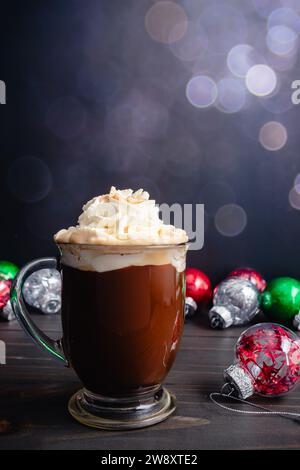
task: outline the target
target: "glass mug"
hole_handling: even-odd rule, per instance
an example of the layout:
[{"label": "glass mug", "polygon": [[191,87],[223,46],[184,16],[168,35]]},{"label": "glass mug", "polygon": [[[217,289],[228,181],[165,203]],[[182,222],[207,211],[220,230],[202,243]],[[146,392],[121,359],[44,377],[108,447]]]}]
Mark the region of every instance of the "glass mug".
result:
[{"label": "glass mug", "polygon": [[[184,273],[187,244],[151,246],[110,246],[58,244],[61,256],[59,264],[55,258],[44,258],[33,261],[22,268],[14,282],[11,292],[11,303],[16,316],[21,325],[34,341],[66,366],[72,367],[84,386],[70,398],[68,409],[72,416],[81,423],[92,427],[106,429],[130,429],[143,427],[160,422],[168,417],[176,408],[175,397],[161,385],[172,365],[178,350],[184,323],[185,280]],[[36,326],[28,314],[22,295],[22,287],[27,277],[35,271],[44,268],[56,268],[62,271],[62,315],[63,338],[57,341],[51,339]],[[135,257],[143,257],[145,265],[134,265]],[[89,260],[89,264],[80,263],[74,267],[74,260]],[[180,265],[181,269],[176,269],[176,262]]]}]

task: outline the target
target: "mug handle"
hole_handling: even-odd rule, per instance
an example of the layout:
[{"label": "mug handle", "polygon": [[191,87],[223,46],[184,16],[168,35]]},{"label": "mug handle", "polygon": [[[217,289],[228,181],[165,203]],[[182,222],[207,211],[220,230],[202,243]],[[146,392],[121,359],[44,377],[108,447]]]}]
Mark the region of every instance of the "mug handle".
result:
[{"label": "mug handle", "polygon": [[68,366],[68,361],[63,351],[62,340],[53,340],[40,330],[31,319],[23,298],[22,291],[23,284],[28,276],[37,270],[43,269],[45,268],[58,269],[58,263],[56,258],[43,258],[35,260],[25,265],[19,272],[13,283],[10,294],[10,297],[12,308],[20,324],[25,331],[33,340],[38,346],[45,350],[65,365]]}]

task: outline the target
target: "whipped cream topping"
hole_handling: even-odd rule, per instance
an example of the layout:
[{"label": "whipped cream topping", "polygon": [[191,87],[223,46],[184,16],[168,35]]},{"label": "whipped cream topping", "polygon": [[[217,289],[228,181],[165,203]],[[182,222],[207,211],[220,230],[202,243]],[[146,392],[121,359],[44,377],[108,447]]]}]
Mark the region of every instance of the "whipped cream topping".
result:
[{"label": "whipped cream topping", "polygon": [[183,245],[163,247],[137,248],[128,246],[123,248],[119,246],[111,247],[107,247],[103,246],[98,248],[94,245],[79,245],[65,244],[60,246],[61,256],[61,263],[68,266],[85,271],[90,271],[102,273],[108,271],[126,268],[132,266],[143,266],[152,265],[156,266],[170,264],[180,273],[184,271],[186,266],[186,256],[187,246]]},{"label": "whipped cream topping", "polygon": [[151,245],[178,244],[186,242],[188,239],[186,232],[182,229],[176,228],[172,225],[166,225],[159,217],[159,210],[154,201],[149,198],[149,193],[140,189],[134,192],[132,189],[118,190],[114,187],[111,187],[110,193],[100,196],[95,197],[86,203],[83,207],[83,211],[78,220],[77,226],[61,230],[55,234],[54,239],[56,243],[99,245]]}]

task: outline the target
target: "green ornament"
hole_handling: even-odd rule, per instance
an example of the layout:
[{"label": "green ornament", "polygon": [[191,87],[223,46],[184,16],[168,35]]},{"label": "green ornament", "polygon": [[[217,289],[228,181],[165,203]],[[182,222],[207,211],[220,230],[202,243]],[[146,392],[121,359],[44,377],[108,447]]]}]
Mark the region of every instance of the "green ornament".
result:
[{"label": "green ornament", "polygon": [[298,280],[288,277],[280,277],[282,278],[277,278],[268,283],[267,287],[262,294],[262,307],[266,316],[271,320],[280,321],[287,321],[293,318],[296,314],[300,312],[300,283]]},{"label": "green ornament", "polygon": [[14,264],[8,261],[1,260],[0,263],[0,280],[10,280],[14,279],[19,270],[19,268]]}]

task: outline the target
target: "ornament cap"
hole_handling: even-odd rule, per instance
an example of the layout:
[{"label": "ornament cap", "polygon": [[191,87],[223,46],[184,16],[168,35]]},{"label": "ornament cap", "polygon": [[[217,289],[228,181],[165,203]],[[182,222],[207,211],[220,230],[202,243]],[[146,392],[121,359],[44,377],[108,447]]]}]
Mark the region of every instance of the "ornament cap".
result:
[{"label": "ornament cap", "polygon": [[5,306],[3,308],[0,314],[0,317],[2,320],[9,321],[16,319],[14,312],[12,308],[10,300],[9,300]]},{"label": "ornament cap", "polygon": [[296,329],[300,331],[300,312],[296,314],[293,320],[293,325],[295,328]]},{"label": "ornament cap", "polygon": [[233,323],[233,318],[231,313],[229,309],[225,306],[220,306],[216,305],[210,309],[209,314],[210,323],[212,328],[220,329],[224,329],[230,327]]},{"label": "ornament cap", "polygon": [[227,368],[224,372],[224,378],[226,382],[230,384],[233,388],[236,395],[241,399],[246,399],[254,394],[254,388],[251,376],[245,369],[238,365],[234,364]]},{"label": "ornament cap", "polygon": [[197,309],[197,304],[192,297],[186,297],[185,302],[185,318],[190,318],[194,314]]}]

